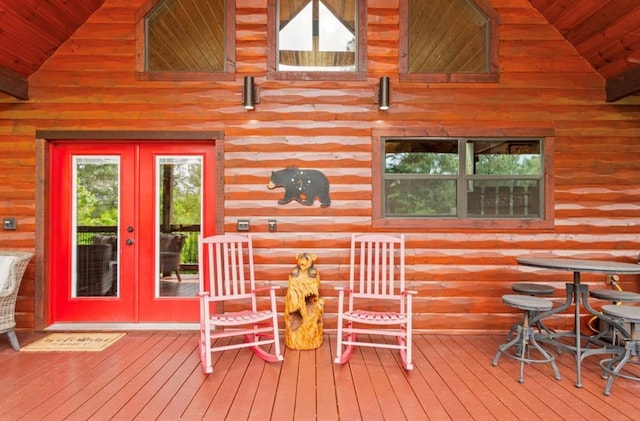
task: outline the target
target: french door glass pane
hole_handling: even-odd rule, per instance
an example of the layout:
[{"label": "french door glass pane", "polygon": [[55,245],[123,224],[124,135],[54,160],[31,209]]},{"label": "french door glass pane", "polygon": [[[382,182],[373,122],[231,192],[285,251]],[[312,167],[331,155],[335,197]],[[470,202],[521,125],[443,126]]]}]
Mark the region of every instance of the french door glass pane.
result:
[{"label": "french door glass pane", "polygon": [[72,297],[94,297],[117,296],[119,290],[117,236],[119,221],[119,188],[120,158],[116,156],[73,156],[73,206],[72,265],[75,269],[72,274]]},{"label": "french door glass pane", "polygon": [[202,211],[202,156],[158,156],[156,160],[157,198],[156,202],[158,231],[156,237],[156,271],[159,275],[156,284],[156,297],[195,297],[198,290],[198,254],[197,239],[201,229]]}]

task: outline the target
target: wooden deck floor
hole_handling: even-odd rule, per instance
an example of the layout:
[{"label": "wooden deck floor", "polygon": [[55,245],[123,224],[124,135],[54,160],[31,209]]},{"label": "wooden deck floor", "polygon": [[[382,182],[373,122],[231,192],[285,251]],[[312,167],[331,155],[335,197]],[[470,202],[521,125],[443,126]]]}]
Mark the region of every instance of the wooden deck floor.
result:
[{"label": "wooden deck floor", "polygon": [[[335,336],[326,335],[322,348],[310,351],[284,350],[285,358],[281,363],[264,363],[246,349],[214,354],[214,373],[208,376],[202,374],[197,353],[197,337],[195,332],[129,332],[124,338],[102,352],[80,352],[52,353],[14,352],[4,338],[0,339],[0,420],[108,420],[197,420],[409,420],[526,419],[565,420],[636,419],[640,413],[640,383],[622,379],[615,380],[611,397],[604,396],[597,356],[589,357],[583,366],[583,389],[576,388],[573,358],[566,352],[557,357],[563,380],[555,381],[549,365],[537,364],[525,367],[525,384],[517,383],[518,365],[512,359],[502,358],[498,367],[490,365],[496,349],[505,336],[415,335],[415,369],[408,373],[402,369],[395,351],[359,348],[347,365],[333,365]],[[38,334],[19,338],[24,346],[44,335]]]}]

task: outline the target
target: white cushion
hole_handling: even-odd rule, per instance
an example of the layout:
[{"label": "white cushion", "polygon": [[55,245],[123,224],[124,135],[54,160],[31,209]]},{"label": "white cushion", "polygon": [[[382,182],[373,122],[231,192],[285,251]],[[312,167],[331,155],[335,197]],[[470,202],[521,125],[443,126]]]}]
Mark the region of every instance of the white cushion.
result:
[{"label": "white cushion", "polygon": [[16,256],[0,256],[0,291],[2,291],[8,283],[11,266],[12,266],[16,259]]}]

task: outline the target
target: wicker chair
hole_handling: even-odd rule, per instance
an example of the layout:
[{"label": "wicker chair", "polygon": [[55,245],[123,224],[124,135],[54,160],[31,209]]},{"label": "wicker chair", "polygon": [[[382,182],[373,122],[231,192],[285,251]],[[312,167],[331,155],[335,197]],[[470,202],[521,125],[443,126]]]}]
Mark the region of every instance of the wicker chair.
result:
[{"label": "wicker chair", "polygon": [[175,271],[178,281],[181,282],[180,267],[180,256],[185,243],[186,236],[179,234],[161,233],[160,240],[160,271],[163,277],[171,276],[171,272]]},{"label": "wicker chair", "polygon": [[0,258],[6,256],[13,256],[15,259],[9,268],[9,274],[0,274],[0,276],[8,276],[6,282],[0,290],[0,334],[6,333],[10,343],[14,350],[18,351],[20,348],[14,329],[15,325],[15,306],[20,285],[27,266],[33,254],[28,252],[14,251],[0,251]]}]

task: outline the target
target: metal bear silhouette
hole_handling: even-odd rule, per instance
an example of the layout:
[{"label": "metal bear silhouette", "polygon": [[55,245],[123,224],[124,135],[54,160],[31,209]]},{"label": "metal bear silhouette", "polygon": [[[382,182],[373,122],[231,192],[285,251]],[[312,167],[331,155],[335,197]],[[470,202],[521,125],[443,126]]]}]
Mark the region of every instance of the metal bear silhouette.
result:
[{"label": "metal bear silhouette", "polygon": [[305,206],[310,206],[314,204],[316,197],[320,202],[320,206],[324,208],[330,206],[331,202],[329,195],[329,182],[326,176],[321,172],[317,170],[307,169],[301,169],[294,166],[272,172],[268,185],[269,190],[278,187],[284,187],[285,191],[284,197],[277,202],[283,205],[295,200]]}]

